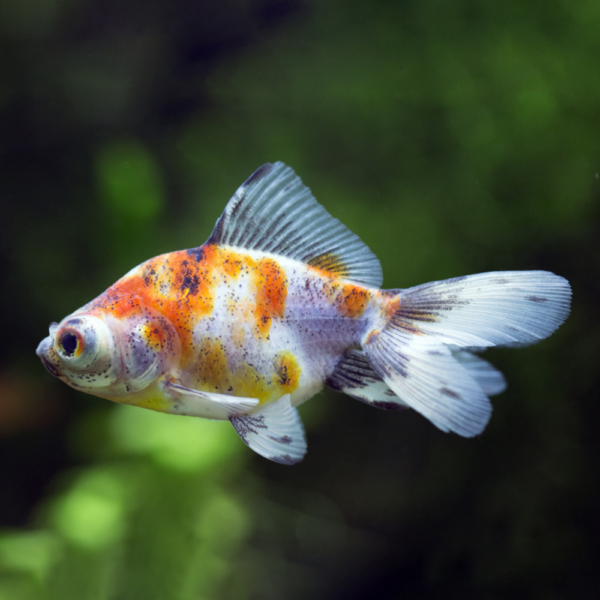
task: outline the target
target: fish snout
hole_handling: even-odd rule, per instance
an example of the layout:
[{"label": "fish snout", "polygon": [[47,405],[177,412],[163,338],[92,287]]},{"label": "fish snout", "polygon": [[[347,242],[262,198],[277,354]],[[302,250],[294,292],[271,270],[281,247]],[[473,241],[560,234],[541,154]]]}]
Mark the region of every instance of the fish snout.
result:
[{"label": "fish snout", "polygon": [[48,335],[38,346],[36,352],[36,353],[40,358],[47,371],[52,375],[56,377],[61,377],[61,374],[58,368],[58,361],[54,349],[53,339]]}]

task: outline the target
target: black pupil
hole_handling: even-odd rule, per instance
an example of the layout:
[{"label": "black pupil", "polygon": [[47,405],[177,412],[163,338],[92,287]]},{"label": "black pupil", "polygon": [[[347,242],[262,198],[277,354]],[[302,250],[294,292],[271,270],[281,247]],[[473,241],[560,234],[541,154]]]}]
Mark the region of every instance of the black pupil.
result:
[{"label": "black pupil", "polygon": [[61,343],[63,350],[66,355],[71,356],[75,353],[77,346],[78,341],[76,336],[71,333],[65,333],[61,339]]}]

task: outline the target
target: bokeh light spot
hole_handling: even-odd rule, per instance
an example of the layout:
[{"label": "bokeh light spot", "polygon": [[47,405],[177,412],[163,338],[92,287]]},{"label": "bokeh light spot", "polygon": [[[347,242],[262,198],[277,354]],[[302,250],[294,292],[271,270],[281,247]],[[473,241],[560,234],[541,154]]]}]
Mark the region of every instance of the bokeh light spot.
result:
[{"label": "bokeh light spot", "polygon": [[163,187],[160,175],[160,169],[147,149],[139,142],[131,140],[112,142],[102,147],[98,152],[96,158],[96,169],[100,193],[107,207],[116,215],[123,217],[132,217],[137,219],[155,217],[160,211],[164,203],[163,194]]},{"label": "bokeh light spot", "polygon": [[112,424],[112,431],[115,443],[119,448],[133,453],[150,456],[154,462],[171,469],[181,471],[199,471],[213,467],[225,461],[245,448],[228,423],[216,423],[208,420],[165,414],[124,406],[115,412]]}]

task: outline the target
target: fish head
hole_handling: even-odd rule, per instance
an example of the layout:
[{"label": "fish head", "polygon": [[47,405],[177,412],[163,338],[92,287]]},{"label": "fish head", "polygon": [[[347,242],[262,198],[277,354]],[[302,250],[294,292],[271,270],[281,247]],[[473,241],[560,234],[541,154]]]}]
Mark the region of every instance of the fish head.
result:
[{"label": "fish head", "polygon": [[179,338],[173,326],[167,318],[139,302],[131,303],[132,309],[115,315],[113,311],[101,308],[81,309],[61,321],[50,325],[49,334],[39,345],[36,351],[47,371],[75,389],[115,401],[128,403],[127,397],[148,388],[163,375],[175,369],[179,362],[181,354]]},{"label": "fish head", "polygon": [[108,324],[100,316],[84,314],[75,314],[66,318],[60,323],[51,323],[48,335],[39,345],[36,352],[49,373],[75,388],[82,389],[98,389],[112,385],[119,376],[120,367],[115,336]]}]

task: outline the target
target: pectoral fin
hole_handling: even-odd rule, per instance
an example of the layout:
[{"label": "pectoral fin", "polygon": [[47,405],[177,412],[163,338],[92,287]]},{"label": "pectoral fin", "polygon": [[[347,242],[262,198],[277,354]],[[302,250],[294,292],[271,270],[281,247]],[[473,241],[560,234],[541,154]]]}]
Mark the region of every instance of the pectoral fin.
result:
[{"label": "pectoral fin", "polygon": [[173,401],[172,413],[214,419],[227,419],[233,416],[243,414],[258,405],[258,399],[254,398],[238,397],[195,390],[172,382],[166,382],[164,386],[167,392]]},{"label": "pectoral fin", "polygon": [[285,395],[275,402],[267,405],[253,413],[230,417],[231,422],[244,443],[257,453],[273,461],[287,465],[292,465],[302,460],[307,450],[303,426],[296,409],[291,406],[290,395]]}]

